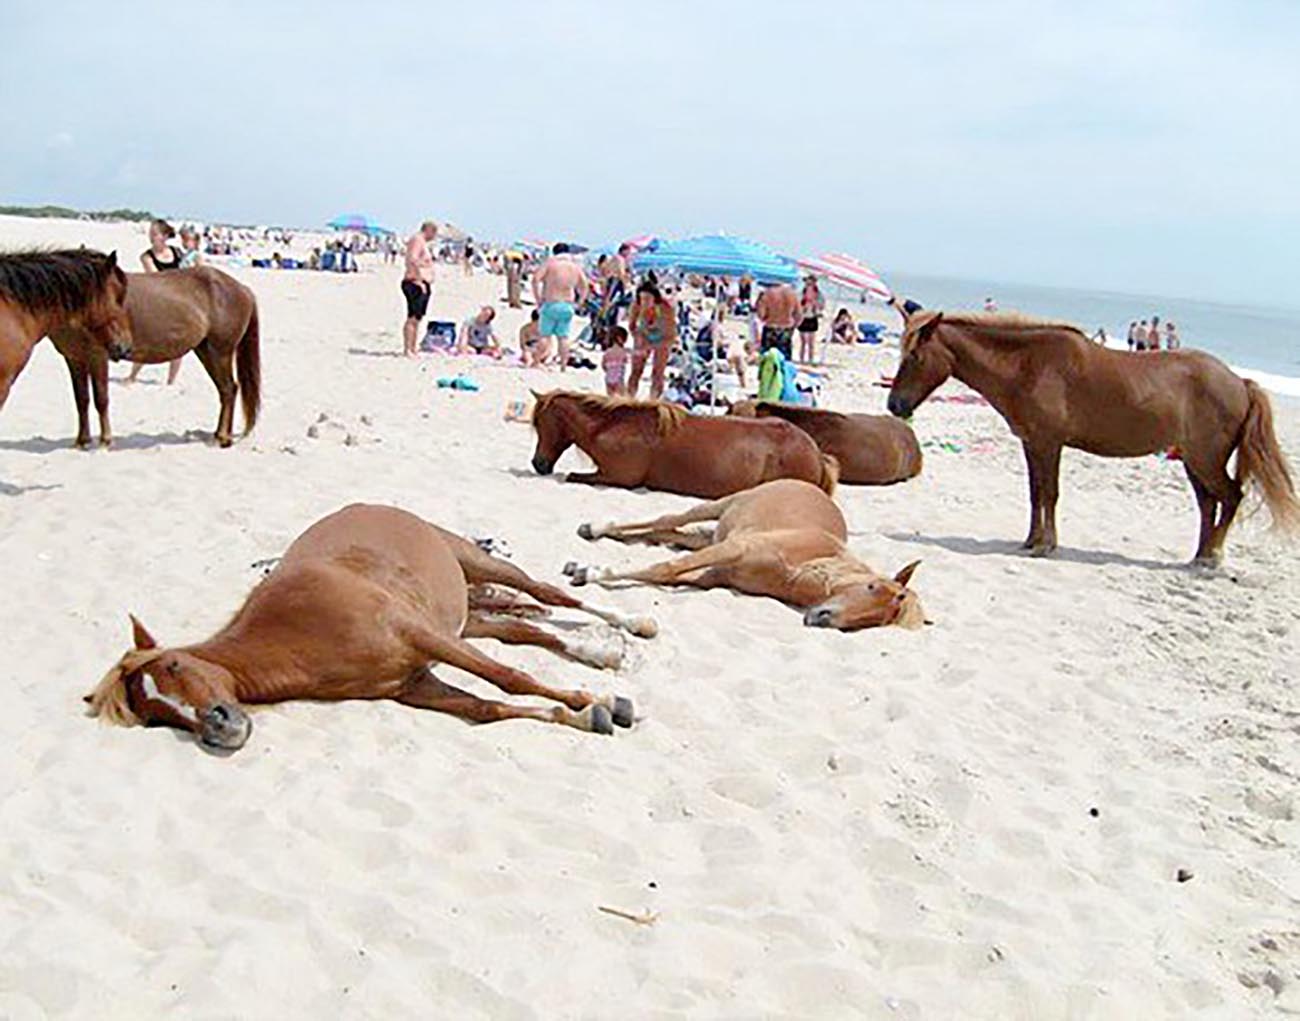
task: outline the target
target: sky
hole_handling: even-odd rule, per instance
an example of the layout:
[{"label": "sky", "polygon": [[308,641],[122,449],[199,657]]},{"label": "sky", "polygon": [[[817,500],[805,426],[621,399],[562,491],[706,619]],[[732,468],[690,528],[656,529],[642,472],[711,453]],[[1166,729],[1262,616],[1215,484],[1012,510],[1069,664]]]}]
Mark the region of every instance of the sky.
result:
[{"label": "sky", "polygon": [[566,238],[599,245],[646,232],[670,236],[722,231],[759,238],[792,255],[850,251],[881,270],[1297,306],[1300,225],[1300,3],[1292,0],[1094,0],[1088,4],[1050,0],[914,0],[571,2],[347,2],[87,3],[5,0],[0,5],[0,203],[143,208],[178,218],[315,226],[344,211],[362,211],[403,232],[425,217],[450,220],[484,238]]}]

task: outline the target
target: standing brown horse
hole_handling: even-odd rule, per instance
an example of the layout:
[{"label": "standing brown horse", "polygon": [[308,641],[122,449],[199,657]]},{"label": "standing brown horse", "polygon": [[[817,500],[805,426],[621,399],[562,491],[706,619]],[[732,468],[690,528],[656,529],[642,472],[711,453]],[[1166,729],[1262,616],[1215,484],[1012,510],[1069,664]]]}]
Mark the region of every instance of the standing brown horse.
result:
[{"label": "standing brown horse", "polygon": [[117,358],[130,355],[132,342],[130,324],[124,305],[128,284],[126,275],[117,265],[116,252],[106,255],[89,249],[52,251],[37,250],[0,254],[0,409],[4,405],[14,379],[25,366],[36,344],[47,334],[64,326],[74,326],[86,332],[88,345],[102,352],[106,348]]},{"label": "standing brown horse", "polygon": [[[848,631],[885,625],[919,628],[925,620],[917,595],[907,587],[918,562],[907,565],[892,578],[880,575],[846,550],[847,528],[841,511],[827,495],[805,481],[775,480],[719,500],[701,504],[685,512],[631,524],[580,525],[579,536],[591,540],[607,537],[623,542],[662,545],[694,551],[685,556],[642,569],[618,572],[569,564],[565,569],[576,585],[623,581],[727,589],[774,598],[804,609],[804,625]],[[712,530],[683,530],[682,526],[717,521]]]},{"label": "standing brown horse", "polygon": [[[220,407],[215,437],[221,447],[231,446],[236,392],[243,406],[245,434],[256,425],[261,399],[260,341],[257,302],[251,289],[214,267],[201,267],[169,273],[131,274],[126,303],[133,335],[132,362],[152,364],[170,361],[193,349],[218,390]],[[68,364],[78,415],[77,447],[90,446],[89,384],[93,385],[95,405],[99,416],[101,446],[111,446],[112,436],[108,413],[108,363],[102,348],[90,342],[85,332],[69,328],[50,333],[53,342]]]},{"label": "standing brown horse", "polygon": [[[1257,483],[1277,527],[1290,531],[1300,524],[1300,507],[1288,467],[1275,437],[1269,398],[1254,382],[1241,379],[1216,358],[1199,351],[1128,353],[1099,348],[1074,326],[1003,313],[946,313],[923,310],[906,317],[901,363],[887,403],[892,414],[907,416],[950,375],[983,395],[1004,418],[1023,445],[1029,473],[1032,523],[1024,545],[1038,556],[1050,553],[1057,545],[1055,518],[1061,449],[1066,446],[1109,457],[1139,456],[1174,447],[1180,451],[1202,517],[1195,562],[1216,564],[1247,484]],[[1236,450],[1236,479],[1228,474],[1227,463]]]},{"label": "standing brown horse", "polygon": [[568,473],[565,481],[630,488],[640,487],[711,498],[732,494],[775,478],[797,478],[813,483],[832,494],[839,471],[834,458],[821,453],[807,433],[783,421],[689,416],[682,407],[659,401],[646,402],[588,394],[558,391],[537,395],[532,421],[538,437],[532,465],[539,474],[549,474],[560,456],[574,444],[597,463],[596,473]]},{"label": "standing brown horse", "polygon": [[753,418],[776,417],[792,423],[810,435],[823,453],[835,456],[839,466],[839,482],[844,484],[887,485],[905,481],[918,475],[922,468],[922,451],[916,438],[908,424],[892,416],[844,413],[779,402],[747,400],[732,405],[728,414]]},{"label": "standing brown horse", "polygon": [[[252,591],[232,620],[213,637],[192,645],[163,649],[133,616],[134,649],[125,653],[86,700],[92,713],[119,724],[166,725],[193,732],[205,747],[234,751],[246,744],[252,725],[241,705],[295,700],[389,699],[483,723],[513,718],[540,720],[604,734],[633,724],[633,705],[625,698],[546,686],[527,674],[494,661],[464,640],[475,637],[540,646],[599,667],[617,667],[619,656],[595,643],[548,632],[520,617],[544,615],[546,610],[502,589],[524,592],[543,604],[582,610],[642,636],[655,634],[654,621],[591,608],[558,588],[534,580],[513,565],[489,556],[472,543],[395,507],[351,505],[316,522],[291,545],[275,569]],[[561,704],[546,709],[485,700],[438,680],[428,666],[438,661],[475,674],[511,694],[541,697]]]}]

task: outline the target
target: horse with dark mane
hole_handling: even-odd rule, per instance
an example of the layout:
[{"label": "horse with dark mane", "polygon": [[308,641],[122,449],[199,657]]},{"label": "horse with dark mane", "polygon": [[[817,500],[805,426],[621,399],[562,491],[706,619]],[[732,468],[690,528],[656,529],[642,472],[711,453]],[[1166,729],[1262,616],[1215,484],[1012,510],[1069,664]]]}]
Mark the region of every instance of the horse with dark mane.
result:
[{"label": "horse with dark mane", "polygon": [[[1300,523],[1300,506],[1288,466],[1275,436],[1269,399],[1257,383],[1242,379],[1210,354],[1190,350],[1138,353],[1108,350],[1095,344],[1075,326],[1004,313],[947,313],[922,309],[905,316],[901,362],[887,402],[891,413],[906,417],[950,376],[986,397],[1022,442],[1029,472],[1032,521],[1024,547],[1042,556],[1057,546],[1055,518],[1061,449],[1067,446],[1105,457],[1133,457],[1177,447],[1196,498],[1201,519],[1196,563],[1217,563],[1246,486],[1257,485],[1277,527],[1292,532]],[[1226,468],[1235,450],[1235,478]]]},{"label": "horse with dark mane", "polygon": [[[226,626],[204,642],[163,648],[133,616],[134,648],[124,654],[87,698],[91,713],[121,725],[165,725],[192,732],[205,747],[232,752],[246,744],[252,725],[242,705],[293,700],[388,699],[481,722],[526,718],[604,734],[633,724],[633,704],[626,698],[551,687],[482,653],[465,639],[492,638],[504,643],[540,646],[593,666],[614,668],[622,650],[567,632],[550,632],[522,618],[547,616],[547,606],[581,610],[645,638],[656,633],[654,621],[594,608],[482,551],[475,544],[395,507],[351,505],[318,521],[299,536]],[[481,677],[510,694],[541,697],[559,704],[547,707],[520,706],[484,699],[437,679],[429,666],[441,662]]]},{"label": "horse with dark mane", "polygon": [[[629,581],[658,585],[720,588],[774,598],[805,610],[804,625],[850,631],[879,626],[918,628],[926,621],[919,600],[908,585],[919,561],[906,566],[892,578],[880,574],[847,551],[847,525],[836,503],[817,488],[803,481],[785,479],[765,483],[752,489],[648,521],[626,524],[580,525],[578,535],[589,540],[607,537],[621,542],[660,545],[691,551],[687,555],[640,569],[617,571],[570,564],[564,569],[575,585]],[[713,528],[698,529],[682,527],[715,521]]]},{"label": "horse with dark mane", "polygon": [[834,456],[838,462],[840,484],[887,485],[909,480],[922,471],[922,451],[916,438],[908,424],[892,416],[841,412],[771,401],[745,400],[732,405],[728,414],[753,418],[777,417],[794,424],[811,436],[823,453]]},{"label": "horse with dark mane", "polygon": [[567,474],[565,481],[628,488],[641,487],[710,498],[728,495],[773,479],[794,478],[815,484],[828,494],[833,492],[839,472],[834,458],[821,453],[807,433],[779,419],[752,420],[740,418],[691,416],[680,406],[660,401],[644,401],[556,390],[536,397],[533,420],[538,440],[531,464],[539,474],[549,474],[562,454],[574,444],[596,462],[596,472]]},{"label": "horse with dark mane", "polygon": [[[257,302],[252,290],[223,272],[210,266],[167,273],[130,274],[126,302],[133,335],[132,362],[151,364],[169,361],[193,349],[216,387],[221,405],[214,438],[222,448],[231,446],[236,393],[242,403],[245,435],[256,425],[261,398],[260,338]],[[99,419],[101,446],[110,446],[112,439],[109,414],[107,353],[85,331],[70,327],[51,332],[51,339],[68,364],[78,415],[77,447],[86,448],[91,442],[88,408],[91,386]]]},{"label": "horse with dark mane", "polygon": [[107,255],[86,248],[54,251],[33,250],[0,254],[0,409],[5,403],[14,379],[23,370],[37,342],[50,332],[64,326],[74,326],[87,332],[89,345],[110,351],[116,357],[130,356],[132,341],[130,323],[124,305],[128,278],[118,266],[115,252]]}]

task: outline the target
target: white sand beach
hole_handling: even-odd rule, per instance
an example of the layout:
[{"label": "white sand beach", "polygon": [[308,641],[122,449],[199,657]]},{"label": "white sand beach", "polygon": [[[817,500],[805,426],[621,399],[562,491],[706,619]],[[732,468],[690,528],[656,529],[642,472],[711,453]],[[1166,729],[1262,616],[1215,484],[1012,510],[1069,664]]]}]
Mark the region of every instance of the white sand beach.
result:
[{"label": "white sand beach", "polygon": [[[399,271],[370,260],[356,276],[232,269],[260,299],[265,410],[256,431],[227,451],[211,445],[217,394],[196,360],[188,357],[175,387],[153,366],[136,386],[111,385],[115,449],[78,452],[68,372],[50,343],[41,343],[0,414],[0,691],[0,1018],[717,1018],[1238,1018],[1300,1012],[1300,573],[1295,552],[1253,519],[1233,530],[1221,572],[1189,571],[1198,518],[1181,465],[1159,459],[1107,460],[1065,453],[1056,558],[1032,561],[1018,551],[1028,515],[1024,461],[1004,422],[986,405],[927,402],[913,420],[927,457],[923,475],[903,486],[839,490],[855,551],[883,572],[923,559],[913,583],[934,625],[843,634],[804,629],[798,612],[774,602],[716,592],[629,589],[601,594],[605,604],[657,616],[660,636],[629,641],[626,663],[611,675],[530,649],[483,646],[551,680],[634,696],[642,721],[610,738],[520,721],[479,727],[391,703],[287,704],[258,709],[250,743],[229,759],[207,755],[177,732],[109,727],[84,716],[81,699],[128,646],[132,611],[165,643],[197,641],[221,625],[261,576],[257,569],[317,518],[351,501],[391,502],[468,536],[501,539],[521,568],[556,581],[565,562],[649,564],[664,552],[578,539],[580,521],[649,517],[690,503],[672,495],[568,486],[559,477],[584,461],[570,452],[552,478],[531,472],[532,429],[503,419],[507,403],[562,384],[598,389],[599,372],[551,373],[439,356],[401,359]],[[137,226],[0,218],[0,247],[77,243],[119,251],[132,269],[146,240]],[[828,407],[882,412],[894,348],[830,349]],[[431,315],[459,322],[483,302],[498,304],[500,333],[512,343],[525,314],[502,306],[503,278],[440,267]],[[1277,429],[1294,467],[1300,465],[1300,410],[1276,399]],[[437,390],[435,379],[464,371],[482,386],[476,394]],[[485,684],[443,667],[446,679],[486,694]]]}]

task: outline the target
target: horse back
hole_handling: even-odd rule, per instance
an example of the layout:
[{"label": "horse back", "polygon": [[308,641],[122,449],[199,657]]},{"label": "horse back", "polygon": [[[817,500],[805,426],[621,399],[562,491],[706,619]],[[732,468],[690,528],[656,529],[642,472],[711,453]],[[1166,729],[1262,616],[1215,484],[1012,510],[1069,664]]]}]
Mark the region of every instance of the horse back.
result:
[{"label": "horse back", "polygon": [[661,437],[652,455],[646,484],[651,488],[710,498],[729,495],[774,478],[797,478],[816,483],[822,476],[821,454],[810,436],[784,420],[773,418],[714,417],[690,416],[671,432]]}]

